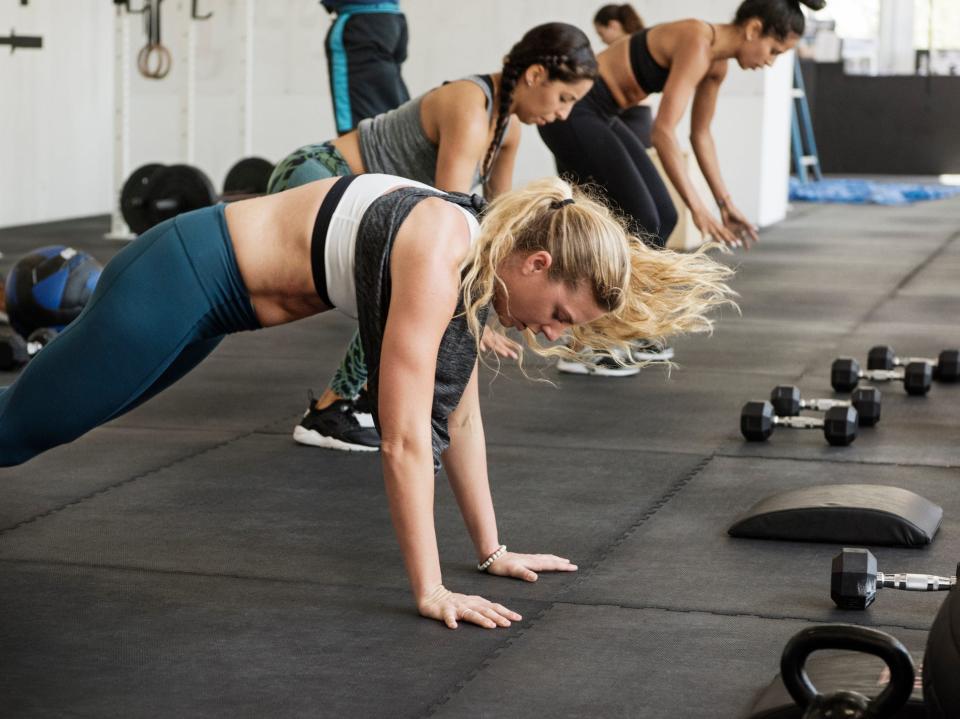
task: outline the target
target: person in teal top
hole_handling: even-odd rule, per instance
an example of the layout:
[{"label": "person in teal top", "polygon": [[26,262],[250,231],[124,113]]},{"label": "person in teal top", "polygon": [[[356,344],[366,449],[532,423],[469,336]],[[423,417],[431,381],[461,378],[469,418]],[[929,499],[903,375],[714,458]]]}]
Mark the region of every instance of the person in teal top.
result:
[{"label": "person in teal top", "polygon": [[326,36],[325,45],[337,133],[341,135],[353,129],[363,119],[383,113],[409,100],[409,93],[401,74],[401,66],[407,56],[408,34],[406,19],[396,0],[324,0],[322,4],[335,18]]}]

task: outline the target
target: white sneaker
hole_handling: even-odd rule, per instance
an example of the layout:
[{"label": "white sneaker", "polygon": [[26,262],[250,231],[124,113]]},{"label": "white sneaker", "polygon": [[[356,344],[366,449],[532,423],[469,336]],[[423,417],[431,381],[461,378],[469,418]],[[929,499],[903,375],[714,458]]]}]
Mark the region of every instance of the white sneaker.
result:
[{"label": "white sneaker", "polygon": [[674,355],[674,349],[668,345],[660,346],[645,340],[636,340],[630,343],[630,352],[634,361],[664,361],[673,359]]},{"label": "white sneaker", "polygon": [[589,355],[589,363],[563,358],[559,359],[557,365],[558,370],[563,373],[600,376],[617,377],[633,376],[639,373],[639,367],[629,365],[625,366],[620,364],[612,357],[605,355],[595,356]]}]

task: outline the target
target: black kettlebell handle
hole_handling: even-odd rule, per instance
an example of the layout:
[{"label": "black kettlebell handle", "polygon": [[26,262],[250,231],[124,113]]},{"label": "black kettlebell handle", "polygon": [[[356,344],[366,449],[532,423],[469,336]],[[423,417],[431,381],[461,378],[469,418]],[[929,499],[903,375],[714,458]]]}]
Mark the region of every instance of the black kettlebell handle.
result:
[{"label": "black kettlebell handle", "polygon": [[877,630],[851,625],[826,625],[807,628],[797,633],[785,646],[781,660],[781,675],[784,685],[798,706],[805,709],[814,701],[822,697],[813,685],[804,669],[807,658],[815,651],[831,649],[852,651],[870,654],[880,658],[889,667],[891,676],[887,687],[870,702],[868,716],[877,718],[889,716],[908,700],[914,688],[915,670],[912,658],[904,646],[896,638]]}]

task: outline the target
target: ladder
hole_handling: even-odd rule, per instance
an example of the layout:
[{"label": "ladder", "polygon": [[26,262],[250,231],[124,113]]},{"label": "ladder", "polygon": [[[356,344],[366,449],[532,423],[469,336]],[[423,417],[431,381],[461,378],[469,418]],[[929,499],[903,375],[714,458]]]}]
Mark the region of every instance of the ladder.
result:
[{"label": "ladder", "polygon": [[793,91],[792,89],[792,151],[794,168],[800,181],[806,183],[809,179],[808,168],[812,170],[815,179],[819,182],[823,179],[814,136],[811,116],[801,69],[800,59],[797,55],[795,59]]}]

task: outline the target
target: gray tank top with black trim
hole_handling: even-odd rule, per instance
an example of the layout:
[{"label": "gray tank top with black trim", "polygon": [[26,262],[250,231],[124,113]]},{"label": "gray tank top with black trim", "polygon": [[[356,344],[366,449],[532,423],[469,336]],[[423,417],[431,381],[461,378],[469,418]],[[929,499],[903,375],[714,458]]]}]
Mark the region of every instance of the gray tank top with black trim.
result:
[{"label": "gray tank top with black trim", "polygon": [[[442,194],[425,188],[403,187],[378,197],[365,212],[358,227],[354,263],[359,330],[368,372],[368,388],[374,408],[378,407],[380,358],[391,295],[390,260],[394,241],[402,223],[417,204],[428,197],[440,197],[477,214],[484,204],[482,198],[458,193]],[[468,329],[462,296],[458,301],[454,314],[441,339],[437,358],[431,416],[432,444],[435,473],[439,471],[441,455],[449,445],[448,417],[458,405],[471,375],[477,356],[476,340]],[[485,324],[488,307],[479,312],[480,327]],[[381,422],[375,408],[373,418],[379,432]]]},{"label": "gray tank top with black trim", "polygon": [[[432,186],[436,184],[436,171],[439,148],[425,135],[420,118],[420,109],[425,93],[392,110],[361,121],[358,126],[359,146],[364,167],[367,172],[395,175],[419,181]],[[461,79],[472,82],[481,88],[486,96],[488,115],[491,123],[495,113],[491,86],[479,75],[471,75]],[[480,182],[480,169],[479,164],[473,180],[474,187]]]}]

